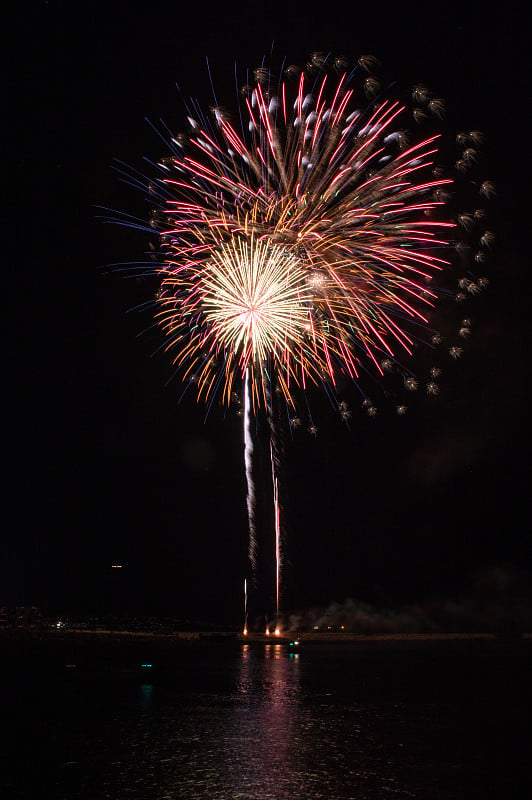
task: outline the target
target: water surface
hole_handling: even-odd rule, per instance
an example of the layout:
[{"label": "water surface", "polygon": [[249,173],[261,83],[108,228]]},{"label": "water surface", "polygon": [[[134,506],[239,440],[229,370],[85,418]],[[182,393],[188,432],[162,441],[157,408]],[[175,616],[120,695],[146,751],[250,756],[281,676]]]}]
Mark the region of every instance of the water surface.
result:
[{"label": "water surface", "polygon": [[527,796],[530,735],[527,729],[530,699],[530,648],[522,643],[504,646],[441,643],[417,645],[333,646],[233,645],[188,645],[170,650],[143,643],[130,648],[70,647],[4,651],[2,691],[5,725],[10,735],[2,766],[3,798],[49,797],[58,800],[157,800],[380,800],[388,798],[451,799],[519,798]]}]

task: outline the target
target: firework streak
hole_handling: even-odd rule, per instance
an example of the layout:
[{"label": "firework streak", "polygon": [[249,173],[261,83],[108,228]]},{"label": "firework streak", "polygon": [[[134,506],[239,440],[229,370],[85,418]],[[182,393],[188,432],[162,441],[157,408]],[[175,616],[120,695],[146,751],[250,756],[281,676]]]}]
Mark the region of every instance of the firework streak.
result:
[{"label": "firework streak", "polygon": [[250,563],[253,571],[255,571],[256,565],[256,550],[257,544],[256,540],[255,517],[255,490],[252,471],[253,449],[253,441],[250,426],[250,399],[249,370],[246,374],[244,393],[244,446],[245,470],[247,486],[247,503],[248,521],[249,539],[248,554]]},{"label": "firework streak", "polygon": [[275,472],[274,456],[273,451],[273,445],[271,445],[272,482],[273,486],[274,510],[275,546],[275,586],[276,608],[276,629],[278,625],[279,615],[280,587],[280,574],[281,558],[280,543],[281,527],[279,501],[279,492],[278,479]]},{"label": "firework streak", "polygon": [[[236,124],[219,106],[207,118],[192,104],[189,135],[170,138],[171,155],[159,164],[161,175],[149,188],[159,204],[150,223],[160,236],[155,268],[160,279],[156,317],[166,336],[165,345],[184,381],[196,387],[198,397],[210,404],[216,396],[226,404],[244,387],[244,427],[250,562],[254,567],[256,556],[251,416],[268,409],[271,397],[278,396],[290,410],[296,408],[296,396],[316,384],[333,396],[339,380],[360,383],[363,371],[379,376],[402,368],[419,342],[436,343],[427,319],[440,291],[432,280],[444,270],[461,268],[459,297],[483,286],[469,277],[468,260],[482,261],[493,234],[478,230],[486,213],[474,207],[459,214],[453,204],[462,175],[477,162],[480,133],[458,135],[459,159],[446,171],[440,164],[441,135],[433,128],[444,104],[419,85],[405,103],[383,94],[371,73],[375,60],[363,56],[353,67],[316,54],[304,71],[290,67],[277,79],[264,67],[255,71],[253,81],[242,90]],[[279,609],[280,521],[275,446],[271,444],[276,541],[276,604]],[[476,196],[489,197],[493,187],[487,182],[477,185]],[[413,390],[418,384],[405,366],[405,387]],[[466,232],[477,240],[473,247],[460,239]],[[435,395],[439,387],[431,380],[426,391]],[[456,345],[448,351],[455,359],[462,351]],[[376,410],[366,398],[366,409],[371,416]],[[350,413],[342,402],[339,410],[346,419]],[[406,133],[410,125],[426,134]],[[467,319],[461,330],[470,331]]]}]

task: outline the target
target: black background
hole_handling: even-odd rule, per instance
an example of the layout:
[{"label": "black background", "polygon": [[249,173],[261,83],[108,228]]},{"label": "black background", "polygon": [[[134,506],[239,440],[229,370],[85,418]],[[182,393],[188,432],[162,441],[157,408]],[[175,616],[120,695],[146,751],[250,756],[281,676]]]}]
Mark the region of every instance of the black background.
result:
[{"label": "black background", "polygon": [[[150,286],[110,273],[105,265],[143,259],[146,236],[100,222],[100,206],[149,217],[145,198],[122,184],[112,165],[116,158],[143,170],[143,156],[156,159],[165,154],[164,144],[145,121],[163,119],[175,132],[186,128],[184,108],[175,84],[206,107],[212,102],[206,56],[219,94],[234,102],[234,60],[241,69],[258,65],[274,44],[276,54],[302,66],[315,49],[352,57],[373,52],[401,82],[422,81],[448,100],[449,114],[443,125],[486,132],[485,174],[497,184],[493,227],[498,241],[488,267],[489,290],[472,305],[473,335],[460,362],[446,364],[438,398],[417,397],[409,414],[399,419],[385,409],[370,420],[352,393],[353,416],[346,427],[321,398],[314,399],[319,435],[315,439],[302,430],[285,441],[282,474],[285,544],[283,609],[287,612],[355,597],[379,607],[448,602],[505,605],[509,625],[514,609],[527,605],[532,562],[529,529],[529,297],[528,268],[529,166],[528,117],[529,46],[526,20],[508,2],[491,11],[485,4],[423,6],[331,3],[321,5],[264,3],[64,3],[51,1],[3,4],[9,56],[6,176],[15,165],[15,179],[6,186],[11,220],[6,238],[4,301],[8,311],[5,383],[9,403],[4,416],[5,490],[0,601],[34,603],[48,613],[127,611],[231,622],[240,617],[247,545],[241,419],[215,406],[209,416],[188,396],[179,404],[180,383],[165,384],[172,368],[163,355],[151,358],[158,336],[137,336],[151,320],[128,310],[149,298]],[[266,451],[259,448],[258,489],[265,510],[269,488]],[[261,537],[271,536],[263,510]]]}]

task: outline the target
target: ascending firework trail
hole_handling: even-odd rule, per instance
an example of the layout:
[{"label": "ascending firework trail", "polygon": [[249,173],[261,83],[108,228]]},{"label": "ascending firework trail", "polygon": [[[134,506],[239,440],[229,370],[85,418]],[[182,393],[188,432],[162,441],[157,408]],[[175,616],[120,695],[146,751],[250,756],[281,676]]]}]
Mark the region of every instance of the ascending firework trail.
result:
[{"label": "ascending firework trail", "polygon": [[[313,55],[305,70],[257,68],[242,90],[234,118],[218,105],[205,115],[191,102],[188,136],[165,136],[170,151],[149,188],[155,208],[150,227],[158,242],[147,270],[160,279],[154,314],[165,335],[165,347],[181,375],[209,405],[217,395],[225,404],[243,393],[250,565],[256,558],[251,421],[264,414],[273,421],[273,404],[283,404],[292,420],[300,398],[306,406],[309,390],[318,386],[337,399],[337,386],[352,381],[363,394],[363,407],[372,417],[377,407],[365,393],[365,378],[380,380],[394,374],[410,392],[420,385],[409,363],[415,346],[437,347],[443,339],[428,323],[431,310],[453,282],[457,302],[479,291],[487,281],[474,278],[471,267],[482,263],[494,236],[485,229],[484,201],[493,193],[492,183],[475,179],[481,136],[476,130],[450,139],[438,130],[444,103],[420,85],[406,96],[390,94],[375,77],[376,59],[362,56],[354,65],[329,56]],[[276,552],[276,606],[279,602],[280,522],[274,429],[270,428]],[[425,387],[430,395],[438,392],[436,367]],[[453,359],[462,354],[461,341],[446,345]],[[344,419],[351,415],[346,403],[334,400]],[[463,319],[460,336],[469,334],[470,320]],[[407,408],[397,400],[399,415]],[[317,431],[309,417],[309,431]]]},{"label": "ascending firework trail", "polygon": [[245,469],[247,488],[247,506],[249,537],[248,556],[251,567],[254,573],[256,566],[256,549],[257,545],[256,540],[255,517],[255,490],[253,476],[253,442],[250,424],[251,408],[251,401],[249,381],[249,369],[246,373],[244,391],[244,449]]}]

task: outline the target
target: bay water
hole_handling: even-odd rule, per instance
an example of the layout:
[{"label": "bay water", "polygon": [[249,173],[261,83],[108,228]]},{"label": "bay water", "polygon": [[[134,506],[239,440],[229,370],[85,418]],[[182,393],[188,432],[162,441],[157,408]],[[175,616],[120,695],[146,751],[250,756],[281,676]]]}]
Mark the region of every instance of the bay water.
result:
[{"label": "bay water", "polygon": [[139,641],[128,646],[103,644],[12,642],[2,644],[2,727],[8,739],[1,752],[0,796],[5,799],[48,798],[55,800],[318,800],[459,800],[532,797],[530,777],[531,645],[523,640],[516,642],[397,642],[324,644],[190,643],[174,647]]}]

